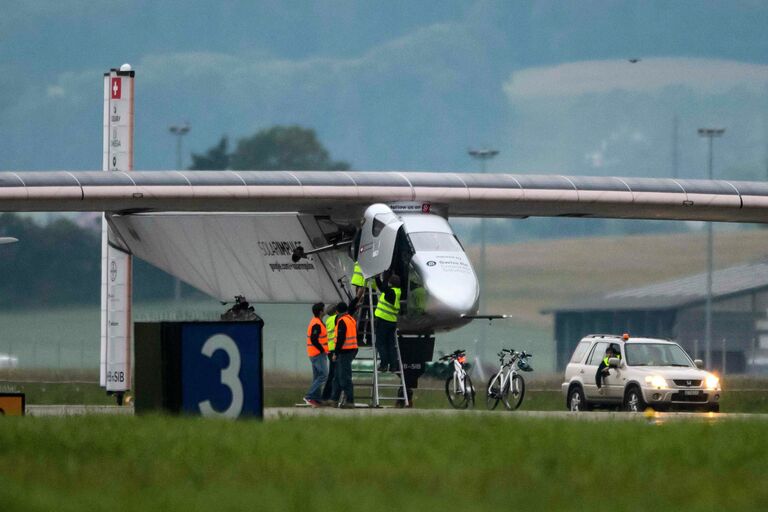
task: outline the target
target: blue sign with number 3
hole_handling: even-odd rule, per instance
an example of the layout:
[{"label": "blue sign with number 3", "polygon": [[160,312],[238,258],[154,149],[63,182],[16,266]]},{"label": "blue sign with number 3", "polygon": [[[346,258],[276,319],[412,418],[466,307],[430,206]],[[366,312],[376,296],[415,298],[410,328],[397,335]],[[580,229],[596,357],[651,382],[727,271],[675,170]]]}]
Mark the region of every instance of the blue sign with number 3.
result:
[{"label": "blue sign with number 3", "polygon": [[181,357],[182,409],[185,413],[213,417],[236,418],[247,416],[263,416],[262,337],[262,324],[258,322],[197,322],[183,325],[181,333]]}]

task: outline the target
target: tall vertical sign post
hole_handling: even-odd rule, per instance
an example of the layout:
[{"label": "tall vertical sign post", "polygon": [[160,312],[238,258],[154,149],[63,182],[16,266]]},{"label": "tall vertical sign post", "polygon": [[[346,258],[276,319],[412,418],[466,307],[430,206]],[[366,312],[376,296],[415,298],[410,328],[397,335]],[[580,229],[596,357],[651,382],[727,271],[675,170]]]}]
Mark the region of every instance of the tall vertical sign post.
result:
[{"label": "tall vertical sign post", "polygon": [[[113,237],[105,216],[102,221],[101,339],[100,370],[100,384],[109,393],[116,395],[118,403],[122,403],[124,393],[131,389],[132,329],[131,304],[132,300],[132,256],[111,243]],[[104,75],[103,152],[103,172],[131,171],[133,167],[134,107],[134,74],[129,65],[125,64],[119,70],[113,69]]]}]

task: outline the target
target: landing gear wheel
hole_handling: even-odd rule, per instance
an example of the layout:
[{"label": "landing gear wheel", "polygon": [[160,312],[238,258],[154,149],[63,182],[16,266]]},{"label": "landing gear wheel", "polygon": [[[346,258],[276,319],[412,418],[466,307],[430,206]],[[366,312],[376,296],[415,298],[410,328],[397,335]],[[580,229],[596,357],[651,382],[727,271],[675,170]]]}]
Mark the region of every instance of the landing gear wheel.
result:
[{"label": "landing gear wheel", "polygon": [[577,386],[572,388],[569,392],[567,400],[567,404],[568,410],[573,412],[588,411],[592,409],[587,401],[583,391],[581,387]]},{"label": "landing gear wheel", "polygon": [[625,394],[624,405],[624,410],[631,412],[642,412],[646,410],[647,405],[639,388],[635,387],[631,387]]},{"label": "landing gear wheel", "polygon": [[510,383],[508,383],[502,393],[502,400],[504,403],[507,410],[515,410],[519,408],[523,400],[525,393],[525,384],[523,378],[519,375],[513,375]]},{"label": "landing gear wheel", "polygon": [[486,388],[486,405],[489,410],[495,410],[501,398],[501,387],[500,382],[501,380],[498,374],[491,377]]},{"label": "landing gear wheel", "polygon": [[720,404],[712,404],[707,407],[708,412],[719,413],[720,411]]}]

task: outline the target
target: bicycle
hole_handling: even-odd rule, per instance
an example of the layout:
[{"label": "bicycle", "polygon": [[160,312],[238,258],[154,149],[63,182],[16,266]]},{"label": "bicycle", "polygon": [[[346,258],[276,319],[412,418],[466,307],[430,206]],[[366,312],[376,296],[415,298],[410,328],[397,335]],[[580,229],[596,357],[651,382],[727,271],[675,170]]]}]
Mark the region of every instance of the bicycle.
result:
[{"label": "bicycle", "polygon": [[457,409],[464,409],[474,406],[475,396],[475,389],[469,376],[465,370],[466,354],[466,350],[457,350],[451,354],[441,357],[439,361],[450,360],[453,365],[453,372],[446,380],[445,387],[446,395],[450,404]]},{"label": "bicycle", "polygon": [[502,349],[498,354],[500,365],[498,372],[490,378],[486,390],[486,404],[489,410],[494,410],[501,399],[507,410],[515,410],[519,408],[524,398],[525,392],[525,383],[520,371],[533,371],[527,360],[533,355],[525,352],[516,352],[511,349]]}]

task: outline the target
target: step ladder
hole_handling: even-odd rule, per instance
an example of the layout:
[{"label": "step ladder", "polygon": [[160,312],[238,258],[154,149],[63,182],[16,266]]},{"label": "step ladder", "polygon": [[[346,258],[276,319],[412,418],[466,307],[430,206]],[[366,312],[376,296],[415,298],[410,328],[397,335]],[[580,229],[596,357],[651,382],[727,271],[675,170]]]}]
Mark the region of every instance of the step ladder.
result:
[{"label": "step ladder", "polygon": [[[401,401],[406,408],[410,405],[405,384],[402,359],[397,334],[395,338],[395,344],[399,368],[399,373],[382,372],[378,371],[379,363],[378,356],[375,347],[375,338],[373,296],[373,289],[369,284],[367,288],[368,300],[368,323],[366,330],[370,332],[370,345],[358,345],[358,356],[354,359],[357,363],[353,369],[353,384],[356,390],[356,396],[369,399],[371,407],[377,408],[382,407],[384,402],[392,402],[394,406]],[[399,398],[398,393],[399,389],[403,389],[403,396]],[[366,394],[363,390],[371,391]]]},{"label": "step ladder", "polygon": [[373,346],[372,324],[370,320],[373,314],[374,308],[369,303],[366,298],[357,306],[357,310],[355,314],[355,319],[357,323],[358,346]]}]

